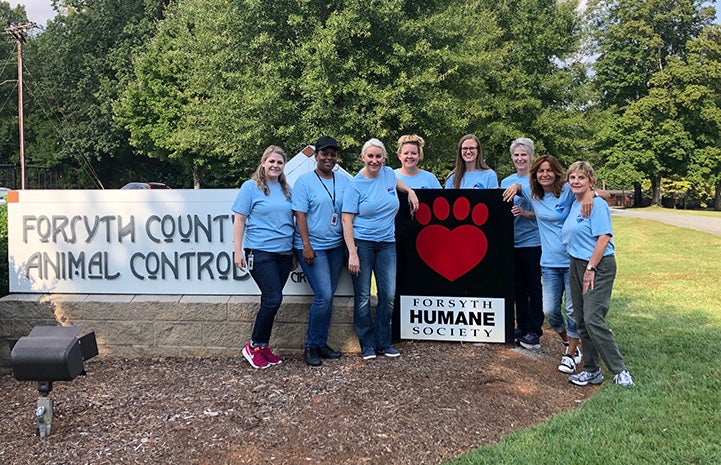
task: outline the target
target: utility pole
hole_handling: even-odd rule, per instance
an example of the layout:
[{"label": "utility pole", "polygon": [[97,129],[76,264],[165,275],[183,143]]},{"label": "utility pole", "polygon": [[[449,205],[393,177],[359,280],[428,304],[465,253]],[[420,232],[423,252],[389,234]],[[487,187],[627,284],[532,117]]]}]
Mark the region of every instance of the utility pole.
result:
[{"label": "utility pole", "polygon": [[21,190],[26,188],[25,156],[24,149],[24,123],[23,96],[22,47],[26,40],[25,35],[28,30],[38,27],[35,23],[30,22],[7,26],[4,31],[17,43],[18,57],[17,61],[18,71],[18,113],[19,135],[20,162],[21,172]]}]

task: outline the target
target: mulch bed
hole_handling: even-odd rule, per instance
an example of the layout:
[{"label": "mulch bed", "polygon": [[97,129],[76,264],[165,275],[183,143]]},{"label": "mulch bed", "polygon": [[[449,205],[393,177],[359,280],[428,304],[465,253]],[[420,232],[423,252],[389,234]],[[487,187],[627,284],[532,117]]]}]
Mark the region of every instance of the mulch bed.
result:
[{"label": "mulch bed", "polygon": [[15,381],[11,374],[0,375],[0,463],[13,464],[369,464],[399,465],[438,464],[454,459],[470,449],[491,444],[512,431],[543,422],[554,414],[576,407],[598,389],[570,386],[566,376],[556,370],[562,347],[556,336],[546,333],[542,350],[533,352],[507,345],[408,341],[397,345],[403,356],[366,361],[351,353],[338,360],[325,361],[321,368],[306,367],[300,353],[287,356],[281,366],[256,371],[242,358],[178,359],[166,358],[86,362],[87,375],[70,382],[56,382],[50,396],[56,403],[51,435],[40,439],[33,421],[37,395],[35,383]]}]

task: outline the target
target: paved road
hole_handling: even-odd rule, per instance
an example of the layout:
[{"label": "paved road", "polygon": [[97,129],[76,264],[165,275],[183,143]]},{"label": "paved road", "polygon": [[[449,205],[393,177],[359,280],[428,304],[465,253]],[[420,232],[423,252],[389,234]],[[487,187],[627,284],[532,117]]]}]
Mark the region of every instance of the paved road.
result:
[{"label": "paved road", "polygon": [[680,227],[692,229],[713,234],[721,237],[721,217],[716,217],[698,216],[682,214],[668,213],[659,211],[642,209],[619,209],[611,208],[612,214],[622,216],[631,216],[660,222]]}]

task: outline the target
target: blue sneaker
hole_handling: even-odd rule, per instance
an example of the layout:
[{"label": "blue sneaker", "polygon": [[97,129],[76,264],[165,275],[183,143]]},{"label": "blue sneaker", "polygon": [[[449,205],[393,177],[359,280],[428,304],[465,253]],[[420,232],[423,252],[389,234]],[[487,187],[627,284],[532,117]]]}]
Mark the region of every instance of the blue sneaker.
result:
[{"label": "blue sneaker", "polygon": [[362,348],[362,358],[365,360],[375,359],[376,357],[376,353],[373,347]]},{"label": "blue sneaker", "polygon": [[531,349],[536,350],[541,348],[539,336],[533,333],[528,333],[519,339],[519,344],[523,347],[527,349]]},{"label": "blue sneaker", "polygon": [[589,384],[597,385],[602,383],[604,379],[600,369],[595,372],[589,372],[585,370],[577,374],[571,376],[567,379],[573,384],[579,386],[585,386]]},{"label": "blue sneaker", "polygon": [[391,347],[386,348],[382,353],[387,357],[398,357],[402,354],[396,349]]},{"label": "blue sneaker", "polygon": [[518,343],[519,340],[524,334],[522,330],[518,328],[515,328],[514,331],[514,342],[517,343]]}]

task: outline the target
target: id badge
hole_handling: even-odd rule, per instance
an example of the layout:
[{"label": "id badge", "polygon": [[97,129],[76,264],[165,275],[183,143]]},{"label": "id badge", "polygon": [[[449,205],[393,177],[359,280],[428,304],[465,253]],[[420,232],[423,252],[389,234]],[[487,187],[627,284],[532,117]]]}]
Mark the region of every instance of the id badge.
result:
[{"label": "id badge", "polygon": [[336,226],[338,223],[338,214],[335,212],[334,212],[331,217],[330,224],[332,226]]},{"label": "id badge", "polygon": [[247,266],[248,270],[253,270],[254,262],[254,255],[251,251],[247,258]]}]

